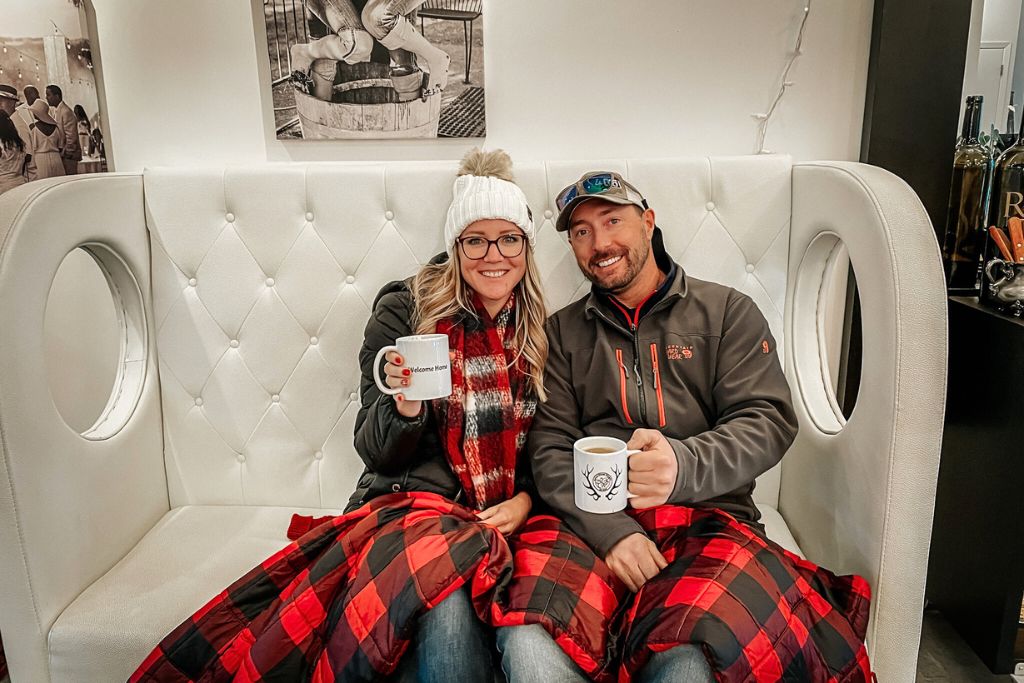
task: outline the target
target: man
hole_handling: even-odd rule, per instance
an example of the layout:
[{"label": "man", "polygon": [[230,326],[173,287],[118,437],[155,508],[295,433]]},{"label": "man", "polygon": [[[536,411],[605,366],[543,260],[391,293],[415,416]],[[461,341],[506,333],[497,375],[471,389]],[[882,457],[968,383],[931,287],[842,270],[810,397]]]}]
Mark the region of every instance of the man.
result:
[{"label": "man", "polygon": [[45,92],[46,100],[51,108],[51,114],[57,123],[62,135],[61,157],[66,175],[72,175],[77,173],[78,163],[82,158],[82,152],[78,136],[77,126],[78,120],[73,110],[63,99],[62,89],[58,86],[51,84],[46,87]]},{"label": "man", "polygon": [[[779,462],[798,431],[790,393],[766,320],[751,299],[731,288],[687,276],[665,251],[654,213],[638,190],[615,172],[591,172],[560,192],[556,230],[565,231],[580,269],[593,284],[591,295],[556,312],[548,321],[549,353],[544,383],[549,399],[538,408],[527,448],[540,498],[577,533],[632,591],[637,591],[669,564],[638,521],[625,512],[600,515],[581,511],[574,503],[573,442],[586,435],[616,436],[642,452],[629,457],[628,483],[632,507],[640,510],[668,503],[721,509],[762,533],[752,495],[755,478]],[[638,680],[711,680],[712,675],[699,648],[685,644],[653,655]],[[539,626],[525,626],[500,646],[511,664],[507,648],[531,653],[532,658],[562,662],[561,680],[574,680],[570,661]]]},{"label": "man", "polygon": [[[26,181],[32,181],[37,179],[37,169],[33,158],[34,154],[30,129],[35,119],[29,108],[33,102],[39,98],[38,90],[33,86],[26,86],[23,90],[25,101],[17,105],[12,118],[25,145],[25,151],[27,155],[27,161],[25,169]],[[17,97],[15,89],[15,98]]]},{"label": "man", "polygon": [[30,85],[26,85],[23,90],[25,98],[24,106],[29,107],[40,97],[38,89],[34,86]]}]

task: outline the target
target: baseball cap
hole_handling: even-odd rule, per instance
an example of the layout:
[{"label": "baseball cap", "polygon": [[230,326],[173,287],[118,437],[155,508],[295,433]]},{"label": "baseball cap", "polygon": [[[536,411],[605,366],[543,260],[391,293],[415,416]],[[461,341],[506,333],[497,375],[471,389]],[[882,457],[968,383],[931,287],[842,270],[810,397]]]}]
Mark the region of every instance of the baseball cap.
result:
[{"label": "baseball cap", "polygon": [[647,202],[637,189],[616,172],[604,171],[592,171],[584,174],[577,181],[563,189],[557,196],[555,202],[559,212],[556,222],[556,230],[561,231],[567,230],[569,220],[573,212],[578,205],[590,199],[599,199],[621,205],[635,205],[642,211],[648,208]]}]

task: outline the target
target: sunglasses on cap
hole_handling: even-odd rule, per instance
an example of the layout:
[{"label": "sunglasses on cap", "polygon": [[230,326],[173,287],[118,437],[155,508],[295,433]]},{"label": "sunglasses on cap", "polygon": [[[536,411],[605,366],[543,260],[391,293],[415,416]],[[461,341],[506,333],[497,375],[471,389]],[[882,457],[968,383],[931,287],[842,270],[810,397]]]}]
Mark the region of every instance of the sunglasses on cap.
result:
[{"label": "sunglasses on cap", "polygon": [[606,194],[612,195],[640,203],[646,207],[646,202],[638,190],[622,178],[619,174],[612,172],[596,172],[586,175],[560,192],[555,201],[556,207],[560,212],[578,196],[598,196]]}]

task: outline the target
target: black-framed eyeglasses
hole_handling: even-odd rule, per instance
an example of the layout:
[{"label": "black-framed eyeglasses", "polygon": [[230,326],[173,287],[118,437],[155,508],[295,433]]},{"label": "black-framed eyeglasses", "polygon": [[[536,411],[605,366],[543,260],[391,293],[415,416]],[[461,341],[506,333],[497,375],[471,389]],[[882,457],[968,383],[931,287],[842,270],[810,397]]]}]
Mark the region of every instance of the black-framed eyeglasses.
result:
[{"label": "black-framed eyeglasses", "polygon": [[461,238],[457,240],[465,257],[472,260],[479,260],[485,258],[492,244],[495,245],[500,255],[507,258],[518,257],[523,251],[526,240],[525,235],[518,233],[509,233],[492,240],[476,235]]}]

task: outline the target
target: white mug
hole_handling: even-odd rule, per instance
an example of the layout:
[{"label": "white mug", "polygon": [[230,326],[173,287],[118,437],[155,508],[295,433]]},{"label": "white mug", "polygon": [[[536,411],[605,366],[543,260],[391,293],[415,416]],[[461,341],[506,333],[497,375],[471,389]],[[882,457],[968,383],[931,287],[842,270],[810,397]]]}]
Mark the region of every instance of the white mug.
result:
[{"label": "white mug", "polygon": [[[380,391],[389,395],[401,393],[407,400],[429,400],[448,396],[452,393],[448,336],[444,334],[428,334],[401,337],[396,340],[396,344],[383,347],[378,351],[374,363],[374,378]],[[396,351],[403,360],[402,367],[411,370],[408,387],[390,388],[382,382],[379,370],[381,360],[388,351]]]},{"label": "white mug", "polygon": [[579,439],[574,444],[574,479],[575,503],[582,511],[604,514],[622,511],[627,507],[627,499],[634,496],[628,490],[628,458],[641,450],[627,450],[625,442],[613,437],[592,436]]}]

